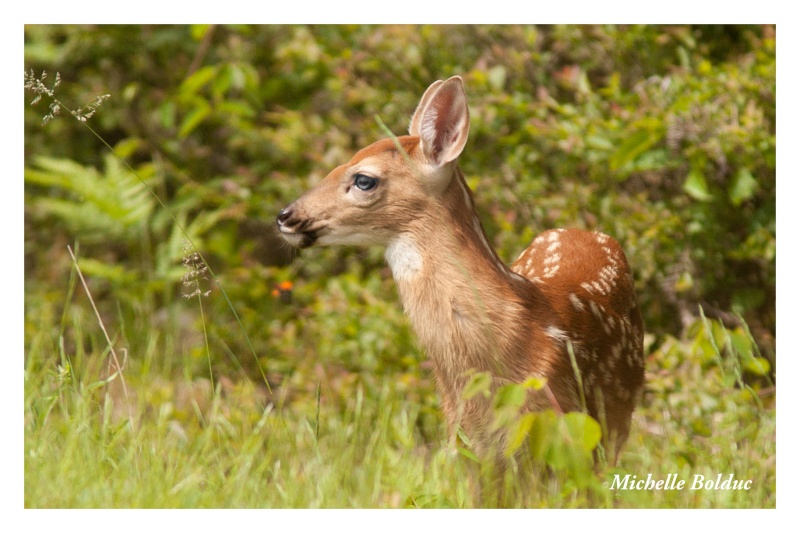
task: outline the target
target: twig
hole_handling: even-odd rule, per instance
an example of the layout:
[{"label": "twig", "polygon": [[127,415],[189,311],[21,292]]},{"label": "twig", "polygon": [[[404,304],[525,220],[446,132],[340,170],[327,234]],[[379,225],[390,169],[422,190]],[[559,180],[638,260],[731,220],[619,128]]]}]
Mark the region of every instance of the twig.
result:
[{"label": "twig", "polygon": [[134,423],[126,384],[123,373],[123,367],[120,363],[112,342],[105,327],[102,319],[93,299],[87,284],[71,247],[67,245],[68,250],[76,270],[88,297],[107,342],[121,382],[131,425],[133,427]]},{"label": "twig", "polygon": [[205,57],[210,45],[216,27],[213,23],[206,31],[202,41],[186,74],[187,77],[194,73],[199,67]]}]

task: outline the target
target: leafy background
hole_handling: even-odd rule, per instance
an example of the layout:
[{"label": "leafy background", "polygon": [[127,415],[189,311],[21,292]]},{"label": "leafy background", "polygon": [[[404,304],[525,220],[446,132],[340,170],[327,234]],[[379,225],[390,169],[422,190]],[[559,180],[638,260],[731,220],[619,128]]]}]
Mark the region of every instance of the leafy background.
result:
[{"label": "leafy background", "polygon": [[[471,112],[471,136],[460,165],[476,195],[480,216],[500,256],[510,261],[541,231],[554,226],[599,229],[620,240],[632,265],[646,329],[647,389],[623,466],[638,471],[664,460],[686,473],[711,464],[723,445],[731,470],[760,476],[761,493],[709,501],[621,500],[588,480],[577,485],[584,495],[572,501],[545,489],[545,506],[774,506],[776,49],[774,26],[130,26],[26,26],[25,66],[50,85],[59,71],[58,99],[74,110],[103,94],[112,95],[85,124],[65,113],[42,127],[48,104],[25,94],[25,266],[26,506],[331,506],[474,505],[469,495],[428,487],[445,499],[427,498],[418,481],[387,489],[386,472],[363,471],[381,481],[373,492],[305,497],[300,487],[276,500],[216,500],[210,488],[234,481],[218,457],[219,477],[183,486],[162,472],[162,480],[175,499],[147,499],[117,487],[114,500],[42,489],[35,480],[72,469],[79,457],[53,458],[72,437],[121,447],[120,436],[106,442],[107,423],[128,417],[173,435],[212,431],[219,447],[220,427],[229,425],[231,450],[242,456],[242,434],[272,417],[307,428],[317,445],[328,434],[330,454],[348,429],[373,443],[353,413],[371,403],[369,421],[384,420],[380,450],[406,450],[430,461],[445,435],[427,365],[402,314],[381,249],[311,249],[297,256],[275,236],[275,214],[358,149],[384,136],[377,119],[402,134],[423,90],[433,81],[458,74],[465,79]],[[77,250],[81,268],[114,345],[126,352],[127,391],[107,372],[108,346],[74,270],[66,245]],[[212,293],[200,300],[182,298],[186,241],[177,220],[218,277],[200,282]],[[251,456],[275,484],[275,459],[308,463],[309,448],[279,440]],[[123,471],[120,457],[97,467],[104,473]],[[119,429],[124,438],[143,443],[153,435]],[[317,456],[322,473],[336,471],[324,454]],[[74,434],[79,419],[92,429],[87,437]],[[76,477],[67,486],[93,486],[94,480]],[[128,457],[141,473],[141,454]],[[118,156],[84,126],[90,125]]]}]

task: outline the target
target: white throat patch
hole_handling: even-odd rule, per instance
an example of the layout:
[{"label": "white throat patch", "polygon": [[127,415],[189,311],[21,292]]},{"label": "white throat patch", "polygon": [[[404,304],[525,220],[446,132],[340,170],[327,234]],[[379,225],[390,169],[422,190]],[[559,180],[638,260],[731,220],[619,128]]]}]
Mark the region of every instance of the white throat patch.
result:
[{"label": "white throat patch", "polygon": [[422,257],[419,250],[414,242],[407,236],[400,235],[392,240],[386,249],[385,253],[385,257],[392,271],[395,280],[409,280],[417,276],[420,272],[422,268]]}]

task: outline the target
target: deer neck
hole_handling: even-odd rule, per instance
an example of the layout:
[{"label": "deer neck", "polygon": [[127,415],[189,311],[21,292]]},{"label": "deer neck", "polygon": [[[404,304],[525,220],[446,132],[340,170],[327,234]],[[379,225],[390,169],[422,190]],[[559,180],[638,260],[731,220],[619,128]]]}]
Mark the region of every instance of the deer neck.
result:
[{"label": "deer neck", "polygon": [[460,171],[456,168],[454,177],[437,206],[425,211],[409,230],[396,236],[387,247],[386,258],[392,270],[404,308],[422,346],[433,361],[437,371],[459,376],[471,368],[511,377],[509,367],[516,367],[512,357],[524,343],[521,337],[528,329],[528,321],[520,292],[529,283],[508,269],[489,245],[474,208],[472,197]]}]

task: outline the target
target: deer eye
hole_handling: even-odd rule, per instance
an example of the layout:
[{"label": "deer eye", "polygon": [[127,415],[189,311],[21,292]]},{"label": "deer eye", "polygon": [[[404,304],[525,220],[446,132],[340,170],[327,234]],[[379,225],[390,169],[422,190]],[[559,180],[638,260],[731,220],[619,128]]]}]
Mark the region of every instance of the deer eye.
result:
[{"label": "deer eye", "polygon": [[354,186],[361,190],[366,191],[373,189],[377,184],[378,179],[362,174],[356,174],[354,178]]}]

